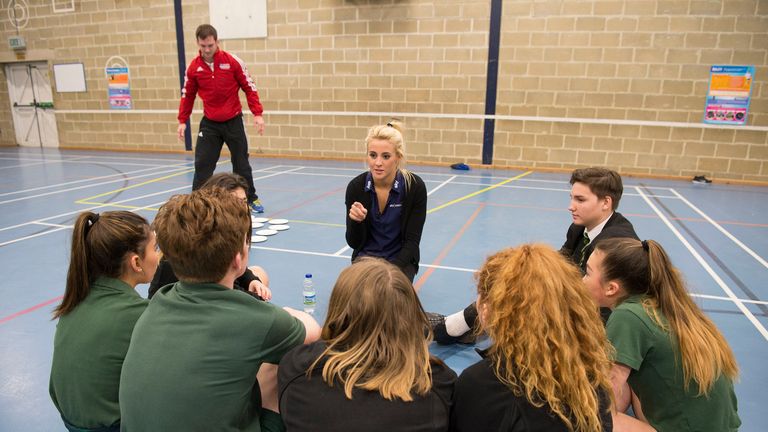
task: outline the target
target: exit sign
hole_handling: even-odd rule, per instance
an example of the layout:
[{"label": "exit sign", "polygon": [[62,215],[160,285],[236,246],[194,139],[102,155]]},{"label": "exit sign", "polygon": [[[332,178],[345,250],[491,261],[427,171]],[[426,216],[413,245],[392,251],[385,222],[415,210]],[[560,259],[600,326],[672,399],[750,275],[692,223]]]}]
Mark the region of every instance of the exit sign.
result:
[{"label": "exit sign", "polygon": [[9,47],[14,50],[25,50],[26,48],[26,43],[23,37],[19,36],[10,36],[8,39]]}]

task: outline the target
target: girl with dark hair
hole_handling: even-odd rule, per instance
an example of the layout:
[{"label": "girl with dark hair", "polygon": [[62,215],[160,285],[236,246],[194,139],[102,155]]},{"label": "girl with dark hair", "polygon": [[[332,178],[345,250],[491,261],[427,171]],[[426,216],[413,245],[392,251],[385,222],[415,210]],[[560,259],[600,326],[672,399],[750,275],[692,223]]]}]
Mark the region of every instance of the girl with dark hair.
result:
[{"label": "girl with dark hair", "polygon": [[56,330],[49,392],[69,431],[120,431],[120,413],[118,393],[121,370],[135,324],[148,304],[134,289],[137,284],[147,283],[153,278],[159,259],[155,236],[148,223],[142,216],[125,211],[97,213],[83,212],[76,220],[72,237],[71,256],[63,300],[54,312],[54,317],[59,319]]},{"label": "girl with dark hair", "polygon": [[[267,273],[261,266],[249,266],[245,271],[235,282],[235,289],[246,292],[261,300],[269,301],[273,297],[269,288],[269,278]],[[239,199],[247,206],[248,202],[247,197],[248,184],[242,176],[229,172],[224,172],[213,175],[202,185],[201,189],[221,188]],[[167,260],[161,259],[158,269],[148,289],[148,296],[150,300],[158,290],[164,286],[178,282],[178,278]],[[251,238],[250,231],[248,237],[249,243]]]},{"label": "girl with dark hair", "polygon": [[614,309],[606,325],[607,336],[616,350],[612,374],[613,388],[618,410],[623,413],[631,403],[636,415],[659,431],[736,431],[740,425],[733,385],[738,373],[736,360],[727,342],[714,324],[696,305],[687,291],[679,271],[674,267],[663,248],[654,240],[642,241],[626,238],[615,238],[599,241],[588,261],[584,280],[591,294],[600,305]]},{"label": "girl with dark hair", "polygon": [[429,331],[425,314],[409,280],[393,265],[379,258],[362,258],[341,272],[332,292],[320,341],[296,348],[282,358],[278,371],[281,415],[288,431],[448,431],[451,402],[456,374],[441,361],[431,356],[428,349],[429,340],[423,335]]}]

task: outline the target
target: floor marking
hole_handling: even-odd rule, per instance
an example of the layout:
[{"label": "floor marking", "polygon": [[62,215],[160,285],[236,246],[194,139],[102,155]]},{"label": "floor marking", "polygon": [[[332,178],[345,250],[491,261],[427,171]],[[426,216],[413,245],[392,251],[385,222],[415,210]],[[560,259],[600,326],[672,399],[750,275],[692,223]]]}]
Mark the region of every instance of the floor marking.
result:
[{"label": "floor marking", "polygon": [[0,167],[0,170],[16,168],[25,168],[27,167],[45,165],[51,163],[60,163],[57,161],[40,161],[38,162],[34,162],[32,163],[15,165],[3,166]]},{"label": "floor marking", "polygon": [[0,319],[0,325],[11,320],[18,317],[34,311],[41,308],[61,300],[63,296],[58,297],[54,298],[29,308],[15,313]]},{"label": "floor marking", "polygon": [[717,229],[740,247],[766,268],[768,268],[768,262],[767,262],[750,248],[743,243],[706,214],[701,210],[680,194],[674,189],[670,188],[670,191]]},{"label": "floor marking", "polygon": [[443,182],[431,190],[427,193],[427,196],[429,196],[447,184],[453,180],[458,176],[454,175],[453,176]]},{"label": "floor marking", "polygon": [[56,232],[63,230],[68,228],[57,228],[30,235],[15,239],[3,242],[0,242],[0,247],[1,247],[22,241],[38,237]]},{"label": "floor marking", "polygon": [[303,224],[307,224],[325,226],[337,228],[344,228],[347,226],[343,224],[342,224],[313,221],[302,220],[290,219],[291,223],[292,222]]},{"label": "floor marking", "polygon": [[78,214],[85,211],[90,211],[116,204],[120,204],[125,202],[129,202],[153,196],[155,196],[189,188],[189,185],[175,188],[158,192],[151,193],[136,197],[118,201],[111,203],[97,205],[83,209],[80,209],[55,215],[18,224],[0,228],[0,232],[25,226],[38,222],[48,221],[49,220]]},{"label": "floor marking", "polygon": [[496,184],[466,195],[438,206],[427,211],[427,215],[432,213],[457,203],[478,195],[499,187],[503,185],[512,181],[517,180],[534,172],[532,171],[528,171],[514,177],[508,178],[508,179]]},{"label": "floor marking", "polygon": [[[479,205],[473,213],[459,230],[447,244],[446,244],[432,263],[432,265],[439,265],[448,254],[450,252],[467,229],[485,207],[485,205]],[[423,285],[435,270],[435,267],[430,267],[425,271],[413,285],[415,290],[418,292]]]},{"label": "floor marking", "polygon": [[21,201],[52,195],[83,189],[91,188],[91,187],[104,185],[112,183],[121,182],[128,180],[132,180],[145,177],[153,176],[167,172],[172,172],[177,171],[172,169],[163,171],[150,173],[128,178],[121,178],[104,182],[88,184],[71,188],[63,189],[32,195],[0,201],[0,204],[4,204]]},{"label": "floor marking", "polygon": [[333,254],[331,255],[338,256],[339,256],[346,251],[352,249],[347,245],[346,245]]},{"label": "floor marking", "polygon": [[[58,153],[62,157],[58,159],[52,158],[58,154],[54,154],[50,155],[44,153],[42,157],[48,157],[55,161],[65,161],[77,158],[84,158],[108,160],[117,160],[119,164],[120,161],[129,160],[145,161],[156,162],[164,160],[171,161],[177,161],[178,157],[173,156],[166,159],[162,157],[162,154],[158,154],[157,157],[143,157],[133,156],[129,153],[120,153],[116,155],[107,155],[79,154],[72,150],[73,154],[62,155]],[[10,152],[0,151],[0,155],[17,156],[19,152]],[[34,154],[22,153],[24,157],[34,156]],[[33,159],[36,160],[47,160],[45,159]]]},{"label": "floor marking", "polygon": [[[89,182],[115,177],[134,174],[146,171],[155,170],[161,167],[153,167],[132,171],[124,172],[102,176],[89,178],[67,182],[43,186],[10,192],[0,193],[0,197],[25,193],[45,189],[49,189],[57,187],[80,183]],[[108,182],[95,184],[89,183],[89,186],[108,184]],[[181,167],[187,164],[178,164],[177,165],[173,165],[170,167]],[[116,180],[119,181],[125,180],[127,178],[121,178]],[[172,171],[171,169],[166,171],[162,171],[159,173]],[[158,173],[150,173],[146,175],[152,175]],[[163,168],[169,167],[167,165],[162,167]],[[133,178],[139,178],[138,176]],[[132,177],[127,179],[133,179]]]},{"label": "floor marking", "polygon": [[768,331],[753,314],[736,296],[731,289],[719,276],[703,258],[682,235],[651,201],[639,187],[634,187],[637,191],[660,218],[664,223],[683,244],[705,270],[721,288],[726,294],[745,315],[768,342]]},{"label": "floor marking", "polygon": [[34,222],[34,224],[39,225],[53,227],[61,228],[66,229],[70,229],[74,227],[71,225],[64,225],[56,224],[41,222]]},{"label": "floor marking", "polygon": [[[725,301],[732,301],[730,298],[722,296],[707,295],[705,294],[689,293],[693,297],[698,297],[708,299],[718,300]],[[744,303],[748,303],[760,305],[768,305],[768,301],[755,300],[747,299],[739,299],[740,302]]]},{"label": "floor marking", "polygon": [[[351,260],[351,255],[340,255],[328,253],[316,252],[291,249],[270,247],[264,246],[259,246],[252,244],[250,249],[257,249],[267,251],[288,253],[304,255],[308,255],[325,257],[336,258],[342,258],[347,260]],[[435,269],[456,271],[473,273],[477,270],[458,267],[445,266],[430,264],[420,264],[420,267],[434,268]]]},{"label": "floor marking", "polygon": [[[88,202],[94,199],[110,195],[132,189],[149,184],[155,183],[164,180],[192,172],[196,169],[191,168],[165,176],[153,179],[147,181],[110,191],[88,197],[75,201],[75,203],[80,204],[94,204],[90,202]],[[221,163],[220,161],[217,165]]]},{"label": "floor marking", "polygon": [[[145,185],[154,183],[188,173],[195,171],[194,167],[180,172],[157,178],[133,185],[85,198],[74,202],[78,204],[95,204],[92,200],[96,198],[113,194]],[[283,171],[254,178],[254,181],[294,171],[302,168],[298,168],[290,170]],[[217,166],[225,163],[229,163],[229,161],[218,161]],[[255,172],[261,172],[264,170],[256,170]]]}]

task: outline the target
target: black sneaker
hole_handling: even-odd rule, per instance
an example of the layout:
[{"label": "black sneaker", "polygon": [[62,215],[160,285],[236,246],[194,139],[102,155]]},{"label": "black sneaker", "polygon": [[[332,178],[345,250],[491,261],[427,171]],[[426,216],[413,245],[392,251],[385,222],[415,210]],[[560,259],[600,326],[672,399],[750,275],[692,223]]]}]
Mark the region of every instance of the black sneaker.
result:
[{"label": "black sneaker", "polygon": [[435,327],[445,322],[445,315],[440,314],[438,313],[426,312],[426,314],[429,324],[430,328],[434,331]]},{"label": "black sneaker", "polygon": [[692,180],[692,183],[701,184],[708,184],[712,183],[712,180],[708,179],[703,175],[698,175],[700,176],[694,176]]}]

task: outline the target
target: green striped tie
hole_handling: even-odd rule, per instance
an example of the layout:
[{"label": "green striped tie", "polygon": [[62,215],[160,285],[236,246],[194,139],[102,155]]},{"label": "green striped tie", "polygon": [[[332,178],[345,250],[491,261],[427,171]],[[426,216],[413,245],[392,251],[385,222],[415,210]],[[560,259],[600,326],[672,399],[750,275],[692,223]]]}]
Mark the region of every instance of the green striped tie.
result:
[{"label": "green striped tie", "polygon": [[587,233],[586,228],[583,233],[582,244],[581,248],[580,253],[579,267],[583,267],[584,263],[585,255],[586,250],[590,242],[590,239]]}]

